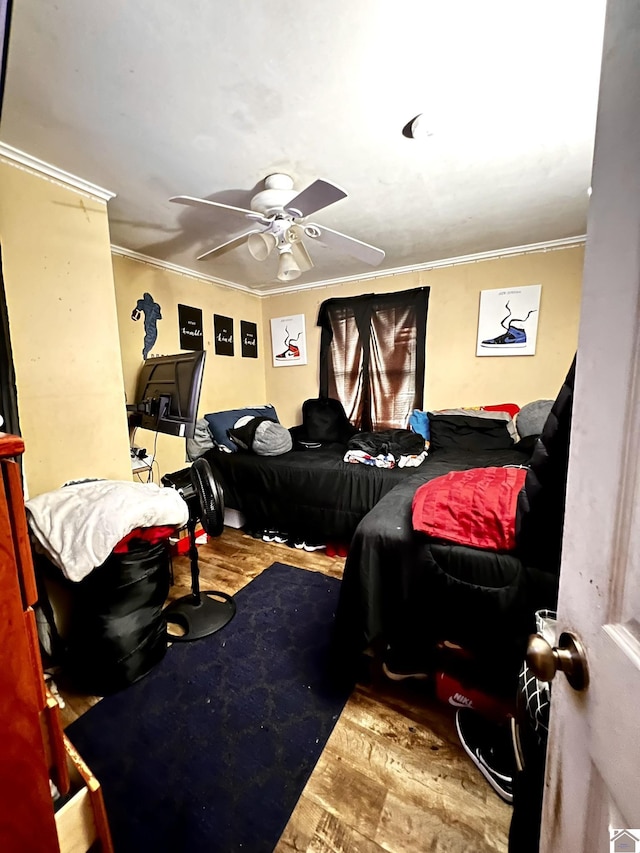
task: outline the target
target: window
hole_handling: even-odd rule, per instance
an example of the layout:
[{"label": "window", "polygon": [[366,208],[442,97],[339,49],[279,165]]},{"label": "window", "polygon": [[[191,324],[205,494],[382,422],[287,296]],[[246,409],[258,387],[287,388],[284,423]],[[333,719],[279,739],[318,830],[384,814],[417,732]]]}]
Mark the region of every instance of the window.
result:
[{"label": "window", "polygon": [[367,431],[406,427],[408,418],[414,408],[422,408],[424,383],[426,327],[429,287],[394,293],[367,295],[326,300],[320,307],[318,324],[321,328],[320,373],[320,396],[336,398],[342,403],[350,421],[361,430]]}]

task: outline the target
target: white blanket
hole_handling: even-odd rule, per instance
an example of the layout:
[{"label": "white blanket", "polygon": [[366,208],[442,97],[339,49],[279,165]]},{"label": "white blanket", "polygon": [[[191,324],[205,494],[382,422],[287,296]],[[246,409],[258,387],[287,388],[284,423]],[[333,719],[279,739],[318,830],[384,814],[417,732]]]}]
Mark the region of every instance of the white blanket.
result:
[{"label": "white blanket", "polygon": [[183,526],[188,520],[188,506],[176,489],[162,488],[156,484],[108,480],[98,480],[79,483],[41,494],[26,502],[30,529],[45,552],[69,580],[79,581],[104,562],[120,540],[136,528],[169,525]]}]

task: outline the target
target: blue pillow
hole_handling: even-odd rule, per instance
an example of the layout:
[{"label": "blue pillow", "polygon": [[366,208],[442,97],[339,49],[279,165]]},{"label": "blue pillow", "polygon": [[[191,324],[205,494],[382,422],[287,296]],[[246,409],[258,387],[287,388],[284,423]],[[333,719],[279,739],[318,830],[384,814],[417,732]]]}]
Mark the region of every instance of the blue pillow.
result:
[{"label": "blue pillow", "polygon": [[410,429],[414,432],[421,435],[426,441],[430,441],[430,428],[429,419],[426,411],[414,410],[412,414],[409,416],[408,423]]},{"label": "blue pillow", "polygon": [[205,414],[204,416],[214,441],[235,453],[239,449],[228,436],[227,430],[232,429],[238,420],[243,417],[265,417],[279,423],[275,408],[271,404],[258,407],[249,407]]}]

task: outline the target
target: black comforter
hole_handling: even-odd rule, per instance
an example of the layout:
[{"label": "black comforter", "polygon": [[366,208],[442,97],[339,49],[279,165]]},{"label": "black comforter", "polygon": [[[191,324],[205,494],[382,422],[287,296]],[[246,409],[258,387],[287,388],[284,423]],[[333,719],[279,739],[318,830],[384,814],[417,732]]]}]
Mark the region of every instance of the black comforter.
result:
[{"label": "black comforter", "polygon": [[[541,607],[546,599],[546,576],[525,567],[514,555],[434,542],[425,535],[413,530],[411,509],[414,492],[424,482],[451,471],[509,464],[526,464],[529,453],[515,449],[478,452],[436,452],[430,457],[428,466],[397,486],[371,510],[359,525],[352,540],[345,568],[336,623],[336,643],[346,666],[365,648],[390,645],[423,650],[443,638],[474,647],[493,647],[505,633],[512,637],[514,624],[518,626],[518,638],[526,638],[530,630],[530,618],[523,619],[517,599],[528,584],[525,575],[532,574],[533,585],[542,580]],[[521,657],[522,649],[519,642],[514,654]],[[529,601],[525,612],[531,613]]]},{"label": "black comforter", "polygon": [[[345,567],[335,627],[335,662],[344,672],[355,671],[360,654],[367,646],[384,653],[388,646],[412,658],[429,653],[441,639],[460,644],[475,655],[477,673],[487,682],[512,687],[525,653],[528,635],[535,630],[534,611],[556,606],[575,370],[574,360],[541,434],[532,445],[515,445],[512,449],[480,452],[436,451],[429,458],[428,466],[400,484],[368,513],[355,532]],[[518,463],[527,465],[526,483],[519,495],[516,523],[516,551],[504,553],[439,542],[413,530],[411,509],[415,489],[424,482],[452,470]]]},{"label": "black comforter", "polygon": [[418,468],[379,468],[365,464],[343,462],[346,445],[332,444],[310,450],[296,450],[274,457],[259,456],[251,453],[226,453],[215,449],[207,452],[206,456],[223,488],[226,505],[239,510],[244,514],[248,528],[252,530],[272,529],[287,533],[291,538],[319,542],[349,542],[362,518],[392,489],[429,466],[429,458]]}]

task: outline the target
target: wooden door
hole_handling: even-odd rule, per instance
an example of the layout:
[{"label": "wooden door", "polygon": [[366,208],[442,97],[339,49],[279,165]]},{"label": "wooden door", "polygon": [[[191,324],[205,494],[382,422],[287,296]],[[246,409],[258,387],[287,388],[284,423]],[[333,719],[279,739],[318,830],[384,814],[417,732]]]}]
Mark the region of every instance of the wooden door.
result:
[{"label": "wooden door", "polygon": [[2,735],[0,746],[0,849],[5,853],[24,853],[28,851],[53,853],[59,849],[49,782],[49,764],[45,750],[41,720],[44,691],[39,663],[33,614],[28,605],[35,600],[35,589],[26,542],[26,525],[17,463],[3,457],[21,453],[23,449],[22,440],[0,434],[0,723]]},{"label": "wooden door", "polygon": [[591,683],[583,693],[574,692],[560,673],[554,679],[540,853],[599,853],[615,849],[610,830],[640,828],[640,61],[640,4],[635,0],[609,0],[605,28],[603,59],[585,263],[558,617],[560,631],[573,631],[585,645]]}]

